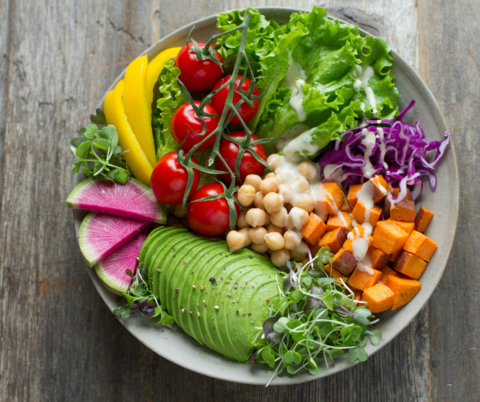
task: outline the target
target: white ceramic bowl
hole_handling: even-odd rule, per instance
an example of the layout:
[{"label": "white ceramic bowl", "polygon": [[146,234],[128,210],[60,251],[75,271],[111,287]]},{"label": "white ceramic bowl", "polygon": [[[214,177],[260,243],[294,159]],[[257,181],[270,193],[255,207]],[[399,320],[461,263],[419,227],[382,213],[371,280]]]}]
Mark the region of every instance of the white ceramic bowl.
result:
[{"label": "white ceramic bowl", "polygon": [[[454,240],[459,208],[459,186],[457,165],[452,143],[437,171],[438,185],[436,192],[431,192],[426,184],[419,203],[433,211],[435,215],[426,234],[438,244],[438,248],[421,278],[422,288],[413,301],[396,311],[388,311],[380,315],[381,321],[375,326],[382,331],[383,338],[379,346],[375,347],[369,344],[365,349],[369,356],[378,351],[402,331],[412,320],[427,302],[435,289],[446,266]],[[266,373],[262,364],[243,364],[232,361],[200,345],[175,325],[173,329],[155,327],[152,319],[140,318],[132,318],[121,322],[136,338],[157,354],[185,368],[214,378],[248,384],[266,385],[271,376],[271,372]],[[393,51],[393,66],[400,95],[398,103],[401,111],[413,98],[416,102],[414,109],[408,113],[406,121],[411,123],[420,119],[428,140],[441,140],[447,128],[436,101],[428,88],[415,71]],[[162,51],[171,47],[184,45],[188,33],[195,25],[194,36],[196,40],[206,42],[216,31],[216,16],[214,15],[185,26],[162,39],[144,52],[151,60]],[[272,385],[296,384],[324,377],[351,367],[345,356],[341,357],[333,368],[324,371],[316,377],[306,373],[295,376],[283,375],[273,381]],[[111,311],[119,305],[118,297],[106,290],[99,282],[93,269],[86,267],[94,285]],[[299,10],[283,8],[259,8],[268,19],[273,19],[281,24],[287,22],[290,15]],[[85,215],[84,211],[74,211],[74,219],[77,238],[80,224]],[[124,77],[125,70],[110,87],[111,90],[118,81]],[[77,175],[77,184],[83,179]],[[98,106],[103,109],[103,100]],[[361,35],[368,35],[364,30]]]}]

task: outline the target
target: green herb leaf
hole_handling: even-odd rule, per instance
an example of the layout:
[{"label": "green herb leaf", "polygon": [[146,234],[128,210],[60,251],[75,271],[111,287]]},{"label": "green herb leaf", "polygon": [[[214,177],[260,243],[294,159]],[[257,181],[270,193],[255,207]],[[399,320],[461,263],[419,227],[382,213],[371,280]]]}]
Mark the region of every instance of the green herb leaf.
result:
[{"label": "green herb leaf", "polygon": [[350,363],[353,363],[358,360],[358,361],[363,362],[367,360],[368,356],[364,349],[359,347],[355,347],[357,348],[349,349],[348,355],[348,359]]},{"label": "green herb leaf", "polygon": [[276,367],[275,366],[275,359],[273,355],[272,354],[271,348],[267,346],[268,347],[263,348],[261,355],[262,359],[272,368]]},{"label": "green herb leaf", "polygon": [[380,344],[380,340],[382,339],[382,335],[380,330],[376,329],[369,332],[370,337],[369,338],[372,345],[377,346]]},{"label": "green herb leaf", "polygon": [[107,123],[105,115],[103,111],[99,109],[96,109],[96,112],[93,116],[93,113],[90,117],[91,122],[96,125],[98,126],[102,125],[106,125]]}]

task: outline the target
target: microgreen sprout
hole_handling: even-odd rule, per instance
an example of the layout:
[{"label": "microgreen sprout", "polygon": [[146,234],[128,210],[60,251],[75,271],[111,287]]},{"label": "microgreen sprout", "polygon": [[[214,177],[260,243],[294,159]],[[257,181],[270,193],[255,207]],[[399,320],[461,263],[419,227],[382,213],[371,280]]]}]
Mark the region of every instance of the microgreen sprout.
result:
[{"label": "microgreen sprout", "polygon": [[319,374],[322,370],[335,362],[335,356],[347,353],[349,361],[353,363],[357,360],[364,361],[368,356],[364,350],[368,337],[373,345],[378,345],[381,338],[381,331],[368,329],[376,320],[368,309],[355,303],[353,292],[346,285],[344,281],[331,277],[325,269],[327,265],[331,266],[333,256],[328,247],[322,247],[315,257],[311,256],[306,264],[300,265],[287,261],[284,268],[288,269],[289,273],[283,277],[283,292],[279,284],[282,280],[277,280],[279,295],[270,306],[270,316],[259,331],[262,335],[254,337],[254,345],[256,349],[255,360],[274,370],[270,383],[274,378],[285,370],[292,375],[304,370],[313,375]]}]

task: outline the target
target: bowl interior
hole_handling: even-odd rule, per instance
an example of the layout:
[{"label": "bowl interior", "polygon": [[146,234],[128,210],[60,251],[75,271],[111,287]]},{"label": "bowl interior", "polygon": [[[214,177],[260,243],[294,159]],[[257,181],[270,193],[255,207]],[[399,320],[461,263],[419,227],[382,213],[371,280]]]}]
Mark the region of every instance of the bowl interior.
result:
[{"label": "bowl interior", "polygon": [[[397,311],[388,311],[380,315],[381,321],[375,326],[382,331],[383,337],[380,345],[376,347],[369,344],[365,350],[370,356],[387,344],[408,325],[429,299],[438,283],[446,266],[455,235],[459,206],[459,191],[457,166],[452,143],[437,171],[438,185],[436,192],[432,192],[426,184],[419,203],[436,213],[426,234],[438,244],[437,250],[421,278],[422,288],[413,301]],[[269,381],[272,373],[266,373],[262,365],[248,365],[234,362],[200,345],[177,327],[159,329],[150,319],[138,318],[121,322],[137,339],[159,355],[181,366],[199,373],[220,379],[242,383],[264,385]],[[412,68],[396,54],[392,52],[396,84],[400,92],[399,105],[401,111],[412,99],[416,101],[415,108],[407,113],[406,122],[413,123],[420,119],[428,140],[441,140],[447,129],[443,117],[433,96],[425,84]],[[211,16],[186,26],[165,37],[145,51],[150,60],[166,48],[184,45],[188,32],[195,26],[194,35],[196,40],[205,41],[217,32],[215,16]],[[272,385],[283,385],[300,383],[324,377],[351,367],[346,358],[340,358],[334,367],[315,376],[305,373],[294,377],[283,375],[273,381]],[[99,282],[93,269],[86,268],[96,288],[111,311],[118,306],[118,297],[106,290]],[[268,19],[273,19],[280,23],[287,22],[290,15],[298,10],[282,8],[259,8]],[[77,239],[81,221],[86,214],[82,211],[73,211]],[[124,71],[112,85],[110,89],[124,76]],[[76,185],[83,179],[77,175]],[[98,106],[103,109],[103,100]],[[363,36],[368,34],[362,30]]]}]

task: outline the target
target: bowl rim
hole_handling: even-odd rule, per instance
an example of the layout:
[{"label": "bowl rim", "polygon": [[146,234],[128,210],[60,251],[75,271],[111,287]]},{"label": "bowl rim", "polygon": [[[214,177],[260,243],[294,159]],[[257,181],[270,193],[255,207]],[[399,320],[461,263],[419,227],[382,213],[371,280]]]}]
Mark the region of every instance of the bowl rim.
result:
[{"label": "bowl rim", "polygon": [[[447,265],[455,240],[459,214],[459,178],[458,165],[453,141],[450,141],[449,151],[453,159],[455,182],[454,192],[455,198],[455,214],[454,218],[455,226],[452,239],[441,272],[432,284],[432,288],[428,292],[424,301],[408,319],[403,322],[400,328],[393,330],[389,339],[383,339],[379,345],[374,347],[368,347],[366,351],[370,357],[388,344],[400,334],[413,320],[425,306],[428,302],[442,277]],[[448,131],[444,117],[433,94],[417,72],[392,49],[391,54],[397,67],[408,72],[409,79],[417,86],[430,103],[435,106],[432,111],[433,119],[442,126],[443,132]],[[186,369],[212,378],[244,384],[255,385],[265,385],[264,381],[252,381],[228,378],[214,373],[205,373],[199,368],[194,368],[167,356],[163,355],[160,351],[152,349],[149,344],[126,325],[125,321],[119,319],[120,323],[138,340],[148,348],[160,356]],[[294,377],[290,375],[279,377],[269,385],[274,386],[291,385],[304,383],[332,375],[348,369],[361,362],[357,362],[343,367],[334,366],[317,375],[299,376]],[[183,26],[163,37],[143,51],[137,58],[150,53],[158,46],[184,31],[189,30],[196,25],[215,22],[218,13],[197,20]],[[88,273],[98,293],[111,312],[115,308],[105,295],[108,291],[100,283],[95,275],[94,269],[89,267],[85,264]],[[308,12],[312,11],[298,8],[266,6],[255,8],[263,14],[278,11],[283,13]],[[103,108],[104,100],[106,96],[125,75],[127,66],[110,86],[96,108]],[[80,223],[73,210],[75,233],[77,240]],[[369,33],[357,26],[361,36],[374,36]],[[83,175],[75,175],[75,185],[79,184]],[[327,17],[347,24],[353,25],[339,18]],[[160,48],[153,56],[157,56],[164,48]],[[227,10],[222,13],[227,13],[235,10]],[[242,7],[242,11],[247,10]],[[212,353],[216,352],[208,350]]]}]

